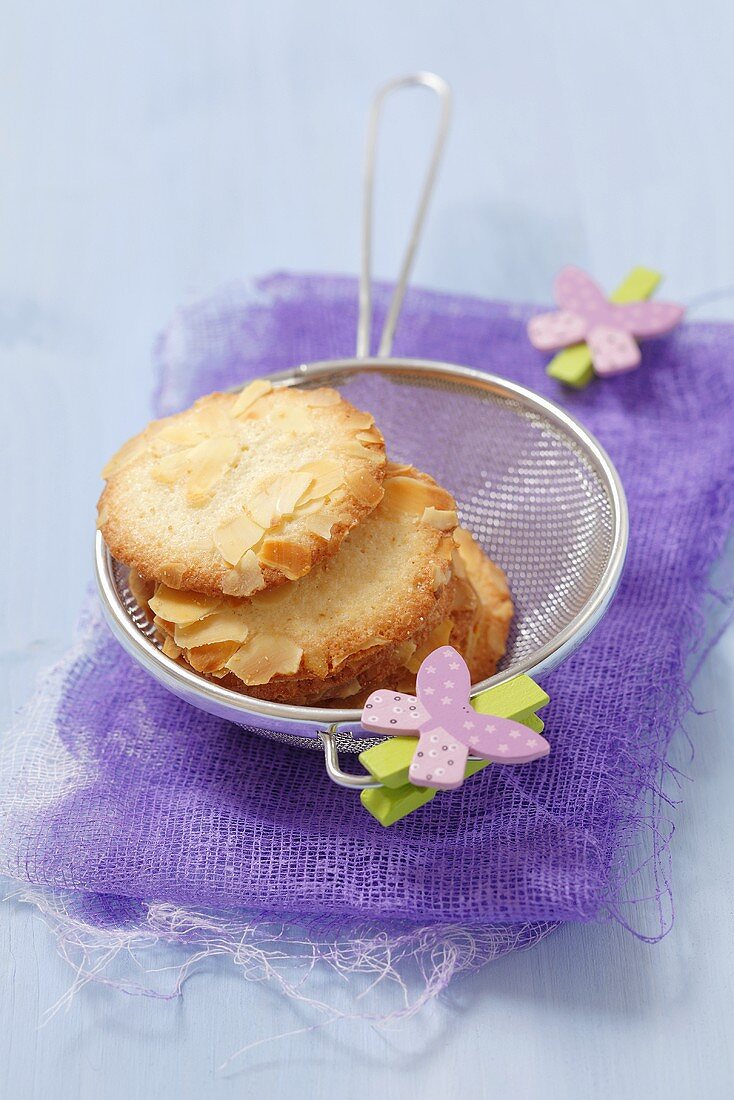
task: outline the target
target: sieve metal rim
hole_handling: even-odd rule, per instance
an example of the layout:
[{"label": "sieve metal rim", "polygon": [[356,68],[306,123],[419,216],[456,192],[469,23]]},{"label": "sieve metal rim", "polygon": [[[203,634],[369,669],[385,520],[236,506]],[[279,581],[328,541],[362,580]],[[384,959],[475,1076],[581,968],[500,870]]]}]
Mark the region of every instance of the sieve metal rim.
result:
[{"label": "sieve metal rim", "polygon": [[[579,421],[548,399],[516,383],[477,369],[438,361],[408,358],[347,358],[306,364],[267,376],[275,386],[289,386],[311,383],[339,374],[345,378],[360,372],[404,373],[430,375],[438,381],[461,382],[509,400],[546,418],[557,428],[569,434],[595,470],[609,497],[612,537],[607,563],[596,589],[573,620],[535,654],[472,687],[472,698],[489,688],[522,673],[538,677],[556,667],[576,649],[602,618],[618,586],[625,560],[629,531],[627,503],[620,477],[605,449]],[[254,720],[268,729],[302,738],[334,727],[360,729],[360,711],[346,708],[342,710],[286,705],[250,697],[210,682],[166,657],[134,622],[117,589],[113,571],[113,559],[100,533],[96,532],[95,573],[105,618],[119,642],[152,676],[183,699],[241,725],[251,725]]]}]

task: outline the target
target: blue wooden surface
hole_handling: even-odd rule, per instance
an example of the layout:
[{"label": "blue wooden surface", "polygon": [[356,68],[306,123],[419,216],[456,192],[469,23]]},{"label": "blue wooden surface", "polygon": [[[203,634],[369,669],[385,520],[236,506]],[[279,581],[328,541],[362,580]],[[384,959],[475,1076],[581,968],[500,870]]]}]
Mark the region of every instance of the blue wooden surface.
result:
[{"label": "blue wooden surface", "polygon": [[[276,268],[356,270],[359,169],[366,101],[379,80],[415,68],[434,68],[453,82],[458,114],[416,279],[424,284],[498,297],[546,299],[552,274],[564,261],[580,262],[610,286],[638,261],[664,269],[669,297],[688,302],[731,284],[734,230],[731,48],[734,8],[723,0],[622,0],[606,5],[564,0],[553,3],[327,2],[98,3],[9,0],[0,37],[0,241],[0,354],[5,392],[0,430],[5,532],[1,543],[3,720],[30,695],[35,674],[66,648],[90,570],[89,527],[102,459],[146,417],[152,340],[178,303],[228,280]],[[0,907],[0,1097],[9,1097],[383,1096],[560,1097],[729,1097],[734,1091],[731,837],[734,833],[732,714],[734,641],[728,637],[713,653],[697,680],[697,700],[707,713],[687,723],[699,751],[692,762],[681,738],[675,750],[688,775],[673,850],[677,920],[672,934],[656,947],[640,943],[617,926],[567,927],[533,950],[490,965],[407,1025],[383,1035],[365,1023],[348,1023],[261,1049],[222,1073],[216,1067],[246,1041],[310,1022],[270,989],[246,984],[223,964],[210,964],[174,1003],[151,1002],[89,987],[52,1023],[38,1025],[71,978],[42,922],[25,906]],[[404,108],[411,134],[389,120],[380,206],[379,272],[394,270],[414,178],[410,172],[430,120],[420,96]],[[723,294],[695,314],[732,318],[734,298]],[[348,993],[335,981],[329,993],[348,1009]]]}]

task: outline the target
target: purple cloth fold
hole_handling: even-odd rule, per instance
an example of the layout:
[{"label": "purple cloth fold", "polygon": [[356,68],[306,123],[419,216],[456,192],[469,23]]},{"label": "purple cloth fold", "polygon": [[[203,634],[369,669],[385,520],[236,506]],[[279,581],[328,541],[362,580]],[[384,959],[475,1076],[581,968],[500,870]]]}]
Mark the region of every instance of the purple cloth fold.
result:
[{"label": "purple cloth fold", "polygon": [[[734,327],[696,323],[645,346],[641,370],[613,380],[596,381],[583,393],[566,392],[544,374],[544,359],[529,345],[524,331],[530,308],[412,290],[407,298],[394,353],[449,361],[491,370],[554,398],[585,423],[609,451],[626,485],[631,515],[631,549],[620,591],[606,618],[573,658],[544,681],[553,701],[544,714],[553,751],[542,767],[490,769],[389,829],[383,829],[362,809],[358,797],[329,783],[319,754],[274,744],[187,706],[158,686],[119,649],[94,610],[87,615],[77,649],[50,677],[4,752],[0,836],[0,871],[41,886],[187,906],[238,907],[270,914],[489,926],[514,922],[547,931],[547,921],[594,919],[619,909],[634,892],[628,879],[631,847],[642,824],[656,828],[656,792],[668,743],[688,704],[684,664],[695,642],[707,578],[734,516]],[[180,310],[160,342],[156,414],[171,413],[205,392],[300,362],[351,355],[356,324],[356,285],[352,279],[278,274],[252,288],[232,287],[208,301]],[[388,295],[378,287],[376,311],[383,315]]]}]

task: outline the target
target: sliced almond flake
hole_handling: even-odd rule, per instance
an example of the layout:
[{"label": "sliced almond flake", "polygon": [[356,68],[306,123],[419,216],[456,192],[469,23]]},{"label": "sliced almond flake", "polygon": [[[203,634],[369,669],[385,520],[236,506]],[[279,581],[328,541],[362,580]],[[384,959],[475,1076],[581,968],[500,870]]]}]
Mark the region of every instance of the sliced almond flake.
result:
[{"label": "sliced almond flake", "polygon": [[175,420],[160,430],[155,438],[155,444],[160,441],[187,447],[193,446],[205,438],[205,433],[201,427],[197,427],[189,420],[183,421]]},{"label": "sliced almond flake", "polygon": [[342,665],[350,658],[370,650],[380,648],[389,644],[389,640],[383,636],[379,635],[372,635],[366,639],[363,643],[358,646],[351,648],[348,652],[341,654],[332,660],[332,670],[336,671]]},{"label": "sliced almond flake", "polygon": [[324,504],[324,498],[315,498],[306,502],[300,502],[297,506],[295,515],[298,518],[306,517],[322,511]]},{"label": "sliced almond flake", "polygon": [[436,649],[447,644],[449,640],[453,626],[452,620],[448,619],[440,623],[406,663],[408,670],[413,673],[417,673],[424,659]]},{"label": "sliced almond flake", "polygon": [[276,521],[275,509],[277,496],[277,486],[275,485],[270,488],[262,488],[247,501],[246,510],[256,523],[264,530],[269,530]]},{"label": "sliced almond flake", "polygon": [[265,587],[265,583],[256,554],[251,548],[245,553],[236,566],[225,574],[222,580],[222,591],[226,594],[241,597],[247,597]]},{"label": "sliced almond flake", "polygon": [[444,587],[451,578],[451,568],[442,568],[434,563],[433,570],[433,591],[435,592]]},{"label": "sliced almond flake", "polygon": [[214,542],[217,549],[227,563],[234,566],[238,563],[246,551],[257,545],[264,535],[264,529],[246,514],[242,512],[219,527],[215,533]]},{"label": "sliced almond flake", "polygon": [[221,597],[211,597],[191,592],[169,588],[165,585],[159,584],[156,589],[155,595],[149,600],[150,607],[155,614],[171,623],[179,625],[184,625],[196,622],[215,611],[221,603]]},{"label": "sliced almond flake", "polygon": [[160,634],[168,634],[173,635],[175,628],[175,624],[166,620],[159,616],[155,615],[153,617],[153,622]]},{"label": "sliced almond flake", "polygon": [[426,508],[430,507],[439,510],[452,508],[454,502],[452,497],[439,486],[408,476],[399,475],[388,478],[384,483],[384,495],[383,508],[391,513],[405,513],[422,516]]},{"label": "sliced almond flake", "polygon": [[187,448],[165,455],[158,460],[151,470],[152,478],[160,483],[171,485],[181,480],[188,474],[192,467],[192,455],[195,448]]},{"label": "sliced almond flake", "polygon": [[383,497],[383,487],[366,468],[358,468],[347,473],[345,480],[349,489],[358,500],[368,506],[375,507]]},{"label": "sliced almond flake", "polygon": [[308,530],[320,538],[328,541],[331,537],[331,532],[337,518],[324,512],[318,512],[306,518],[305,525]]},{"label": "sliced almond flake", "polygon": [[197,402],[194,408],[196,416],[194,427],[201,432],[203,436],[207,437],[230,434],[233,428],[230,408],[219,402],[213,402],[202,399],[201,403]]},{"label": "sliced almond flake", "polygon": [[283,475],[279,480],[275,510],[277,515],[277,519],[292,515],[298,502],[307,492],[315,479],[313,473],[299,471]]},{"label": "sliced almond flake", "polygon": [[410,640],[407,640],[397,649],[396,654],[399,664],[406,665],[415,652],[417,647],[415,643]]},{"label": "sliced almond flake", "polygon": [[262,634],[249,639],[226,663],[226,667],[247,685],[259,685],[268,683],[276,675],[293,675],[298,671],[303,653],[303,649],[286,636],[273,634]]},{"label": "sliced almond flake", "polygon": [[128,586],[133,597],[140,608],[147,613],[150,612],[149,601],[155,591],[155,583],[145,580],[135,569],[130,569],[128,576]]},{"label": "sliced almond flake", "polygon": [[237,651],[240,645],[236,642],[223,642],[219,643],[203,645],[186,650],[185,656],[189,664],[198,672],[209,674],[224,669],[228,661]]},{"label": "sliced almond flake", "polygon": [[293,515],[301,499],[310,497],[314,476],[311,472],[298,471],[285,474],[273,481],[269,486],[258,491],[247,503],[246,510],[265,531],[273,530],[282,518]]},{"label": "sliced almond flake", "polygon": [[218,643],[231,642],[242,644],[247,639],[249,632],[241,610],[235,607],[225,607],[202,620],[185,626],[176,626],[174,636],[176,643],[185,649]]},{"label": "sliced almond flake", "polygon": [[185,563],[179,562],[168,562],[161,566],[159,571],[160,575],[159,580],[171,588],[178,589],[182,587],[183,578],[186,571],[186,567]]},{"label": "sliced almond flake", "polygon": [[441,531],[452,531],[458,525],[458,517],[455,509],[438,509],[432,506],[427,506],[424,511],[421,518],[422,522]]},{"label": "sliced almond flake", "polygon": [[166,636],[163,641],[162,650],[164,655],[174,660],[178,659],[182,652],[181,648],[176,644],[170,636]]},{"label": "sliced almond flake", "polygon": [[312,676],[323,679],[329,674],[329,663],[324,654],[312,651],[304,656],[304,668],[305,672]]},{"label": "sliced almond flake", "polygon": [[386,478],[390,478],[403,475],[408,475],[415,472],[413,467],[408,464],[401,464],[390,461],[386,462]]},{"label": "sliced almond flake", "polygon": [[248,411],[255,402],[260,398],[271,391],[273,387],[269,381],[262,379],[256,379],[244,388],[240,392],[232,408],[232,416],[237,417]]},{"label": "sliced almond flake", "polygon": [[458,527],[453,533],[453,541],[456,548],[455,557],[461,565],[457,570],[462,575],[466,573],[466,566],[473,561],[478,564],[479,561],[483,559],[484,555],[479,545],[470,532],[464,528]]},{"label": "sliced almond flake", "polygon": [[200,504],[209,499],[212,489],[233,463],[238,453],[237,443],[232,436],[219,436],[206,440],[190,450],[191,461],[191,470],[187,485],[187,498],[190,504]]},{"label": "sliced almond flake", "polygon": [[285,538],[266,538],[259,549],[257,555],[260,563],[264,564],[280,571],[290,580],[298,579],[309,571],[311,564],[311,555],[308,548]]},{"label": "sliced almond flake", "polygon": [[299,468],[299,472],[306,472],[310,473],[316,478],[336,472],[341,472],[341,466],[332,459],[323,458],[308,462]]},{"label": "sliced almond flake", "polygon": [[342,453],[359,459],[363,461],[378,464],[382,464],[383,456],[381,452],[375,449],[371,449],[354,439],[350,439],[345,442],[340,449]]},{"label": "sliced almond flake", "polygon": [[329,495],[344,484],[345,476],[342,467],[331,459],[321,459],[306,464],[300,468],[299,472],[310,474],[313,479],[312,484],[303,495],[299,504],[306,505],[313,499],[320,499]]},{"label": "sliced almond flake", "polygon": [[384,441],[382,435],[374,424],[373,427],[367,430],[361,430],[356,433],[356,439],[360,442],[382,444]]},{"label": "sliced almond flake", "polygon": [[349,417],[348,424],[349,428],[353,430],[366,430],[370,428],[374,425],[374,417],[370,414],[357,410]]},{"label": "sliced almond flake", "polygon": [[314,390],[305,392],[305,402],[307,406],[315,408],[333,406],[341,402],[341,396],[336,390],[329,388],[320,388]]}]

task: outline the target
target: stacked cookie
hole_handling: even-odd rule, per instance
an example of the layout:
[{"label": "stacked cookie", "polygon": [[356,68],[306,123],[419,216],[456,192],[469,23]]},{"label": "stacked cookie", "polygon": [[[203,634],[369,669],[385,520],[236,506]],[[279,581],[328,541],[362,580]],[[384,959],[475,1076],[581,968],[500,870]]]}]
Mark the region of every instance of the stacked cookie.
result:
[{"label": "stacked cookie", "polygon": [[384,441],[371,415],[353,408],[335,389],[279,388],[259,379],[237,394],[212,394],[177,416],[154,422],[119,451],[102,473],[107,482],[99,503],[99,528],[114,557],[130,566],[130,586],[139,604],[148,611],[160,635],[164,654],[225,686],[255,696],[289,704],[355,707],[377,686],[412,691],[420,661],[435,648],[450,642],[465,655],[474,683],[491,675],[504,651],[513,609],[505,577],[467,532],[458,527],[455,501],[426,473],[387,461]]}]

